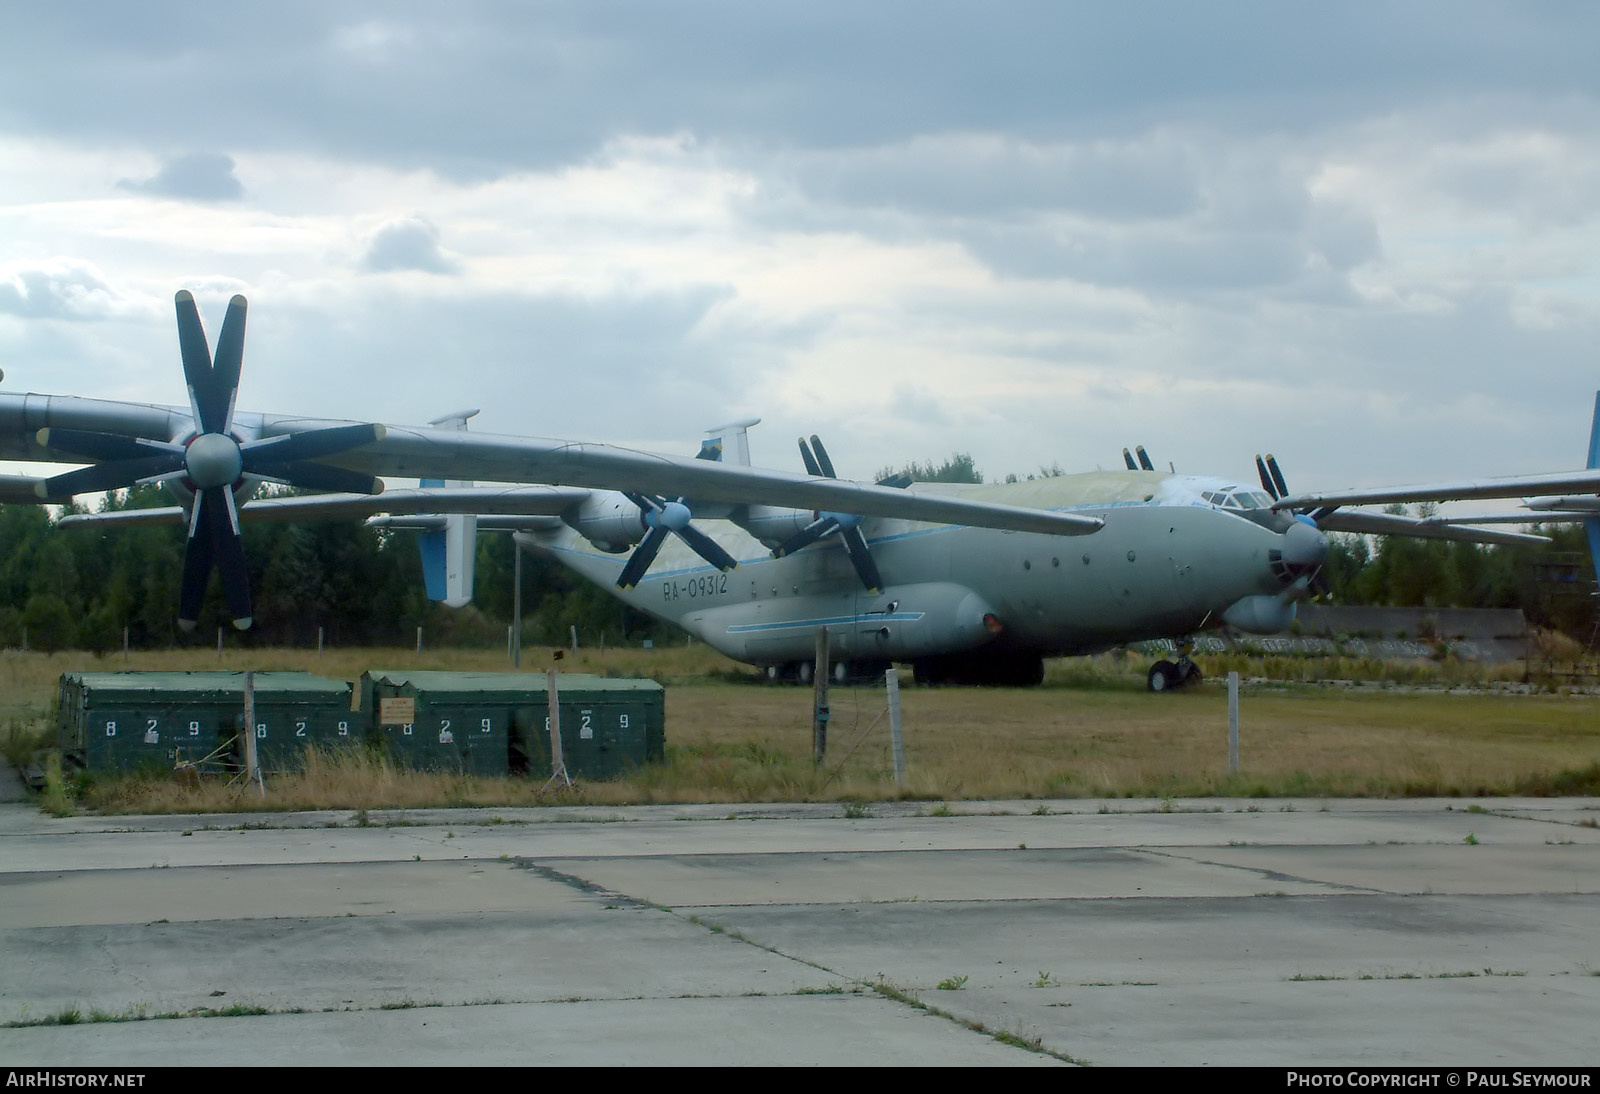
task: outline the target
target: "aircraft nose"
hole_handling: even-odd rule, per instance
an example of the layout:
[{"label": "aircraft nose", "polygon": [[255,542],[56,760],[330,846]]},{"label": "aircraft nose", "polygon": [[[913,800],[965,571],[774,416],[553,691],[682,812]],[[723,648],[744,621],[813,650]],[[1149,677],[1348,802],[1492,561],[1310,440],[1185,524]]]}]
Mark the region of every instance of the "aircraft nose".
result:
[{"label": "aircraft nose", "polygon": [[1283,534],[1280,547],[1268,554],[1274,571],[1285,583],[1314,572],[1324,564],[1328,553],[1328,543],[1326,538],[1318,529],[1306,522],[1297,520]]}]

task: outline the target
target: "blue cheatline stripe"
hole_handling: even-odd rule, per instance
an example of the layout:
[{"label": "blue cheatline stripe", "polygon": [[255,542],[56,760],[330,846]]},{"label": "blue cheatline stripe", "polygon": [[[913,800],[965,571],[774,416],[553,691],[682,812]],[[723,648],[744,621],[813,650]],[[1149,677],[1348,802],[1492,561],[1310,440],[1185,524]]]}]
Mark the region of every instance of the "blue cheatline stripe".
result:
[{"label": "blue cheatline stripe", "polygon": [[802,628],[813,629],[817,627],[860,623],[907,622],[921,620],[925,613],[887,613],[819,618],[756,624],[735,625],[727,628],[727,633],[740,633]]}]

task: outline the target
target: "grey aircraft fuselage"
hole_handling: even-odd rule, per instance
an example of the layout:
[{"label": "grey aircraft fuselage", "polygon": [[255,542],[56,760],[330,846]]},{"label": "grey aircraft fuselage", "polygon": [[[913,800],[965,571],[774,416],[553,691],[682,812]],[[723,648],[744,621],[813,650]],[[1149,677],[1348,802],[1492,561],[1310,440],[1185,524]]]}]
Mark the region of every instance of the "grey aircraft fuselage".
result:
[{"label": "grey aircraft fuselage", "polygon": [[1089,535],[1061,536],[879,519],[860,522],[886,587],[875,593],[863,588],[837,536],[775,560],[760,540],[730,521],[698,518],[695,523],[740,562],[736,569],[722,573],[673,540],[634,589],[614,585],[627,556],[607,553],[564,524],[517,534],[520,545],[555,559],[640,610],[673,623],[731,658],[766,667],[809,661],[818,628],[827,627],[833,658],[865,662],[914,661],[981,650],[1032,656],[1089,654],[1133,641],[1186,636],[1223,621],[1271,633],[1292,620],[1296,582],[1322,563],[1327,543],[1314,527],[1271,509],[1267,496],[1233,480],[1140,471],[1110,471],[979,486],[923,483],[909,489],[1100,517],[1105,527]]}]

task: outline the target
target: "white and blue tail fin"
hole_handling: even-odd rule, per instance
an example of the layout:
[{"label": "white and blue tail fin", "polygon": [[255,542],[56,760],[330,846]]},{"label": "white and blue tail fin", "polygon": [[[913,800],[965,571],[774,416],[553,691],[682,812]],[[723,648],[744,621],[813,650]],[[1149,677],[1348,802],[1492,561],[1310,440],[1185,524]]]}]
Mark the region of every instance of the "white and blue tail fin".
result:
[{"label": "white and blue tail fin", "polygon": [[[419,535],[419,549],[423,568],[426,594],[430,600],[440,601],[452,608],[463,607],[472,601],[474,589],[476,550],[477,518],[471,515],[452,514],[442,517],[443,526],[424,531]],[[469,419],[480,412],[473,408],[434,419],[429,424],[436,428],[465,431]],[[472,482],[426,479],[418,481],[421,488],[468,487]]]},{"label": "white and blue tail fin", "polygon": [[[1586,468],[1595,469],[1600,466],[1600,392],[1597,392],[1594,418],[1592,423]],[[1590,516],[1584,518],[1584,524],[1591,552],[1591,560],[1596,569],[1597,581],[1600,581],[1600,517]]]},{"label": "white and blue tail fin", "polygon": [[702,443],[696,458],[730,463],[742,466],[751,466],[747,432],[749,428],[759,423],[761,418],[749,418],[714,427],[707,431],[708,436]]}]

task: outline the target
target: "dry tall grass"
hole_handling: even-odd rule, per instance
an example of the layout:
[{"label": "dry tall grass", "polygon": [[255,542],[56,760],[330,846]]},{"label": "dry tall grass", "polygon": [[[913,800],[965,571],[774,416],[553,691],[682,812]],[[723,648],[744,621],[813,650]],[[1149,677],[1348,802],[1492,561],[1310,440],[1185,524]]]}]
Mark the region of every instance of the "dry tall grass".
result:
[{"label": "dry tall grass", "polygon": [[[130,812],[534,804],[553,801],[590,803],[1160,796],[1366,796],[1600,793],[1600,699],[1591,696],[1261,688],[1246,690],[1241,711],[1241,775],[1226,774],[1226,691],[1214,682],[1195,692],[1153,697],[1143,692],[1143,664],[1135,659],[1102,658],[1061,662],[1038,689],[920,689],[907,685],[903,694],[908,785],[894,783],[882,688],[834,689],[827,763],[811,764],[810,689],[756,685],[749,671],[699,646],[652,650],[581,651],[552,663],[550,650],[528,651],[522,667],[658,678],[667,683],[667,760],[613,781],[584,783],[575,791],[540,797],[543,776],[497,779],[400,771],[373,757],[313,756],[302,773],[269,777],[264,800],[253,790],[209,781],[181,784],[169,779],[97,778],[81,789],[84,806]],[[48,708],[60,672],[76,669],[300,669],[352,679],[366,668],[504,669],[504,653],[375,650],[227,652],[219,663],[214,650],[135,655],[125,667],[119,657],[0,653],[4,704],[30,718]]]}]

